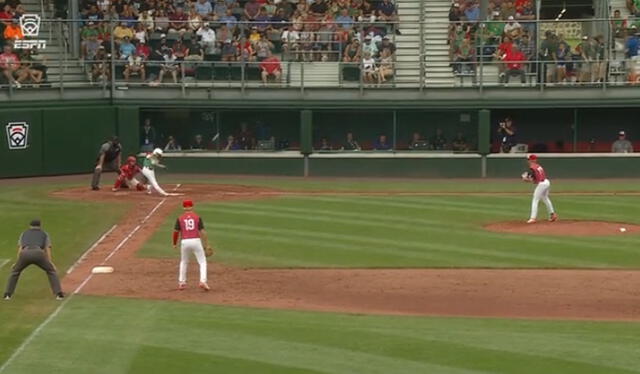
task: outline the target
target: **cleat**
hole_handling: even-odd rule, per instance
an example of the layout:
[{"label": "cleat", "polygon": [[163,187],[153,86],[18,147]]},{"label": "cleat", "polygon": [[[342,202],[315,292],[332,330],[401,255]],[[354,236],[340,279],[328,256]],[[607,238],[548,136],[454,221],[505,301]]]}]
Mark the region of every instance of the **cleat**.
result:
[{"label": "cleat", "polygon": [[187,284],[185,283],[179,283],[178,290],[181,291],[186,289],[187,288]]},{"label": "cleat", "polygon": [[533,224],[537,222],[536,219],[530,219],[525,223],[529,224]]},{"label": "cleat", "polygon": [[557,221],[558,217],[559,216],[555,213],[552,213],[549,220],[550,222],[554,222]]},{"label": "cleat", "polygon": [[200,282],[199,284],[199,288],[203,289],[205,291],[210,291],[210,288],[208,284],[204,282]]},{"label": "cleat", "polygon": [[117,192],[120,190],[117,188],[112,188],[112,192]]},{"label": "cleat", "polygon": [[99,187],[95,186],[91,188],[93,191],[98,191],[101,189]]},{"label": "cleat", "polygon": [[5,292],[3,299],[9,301],[7,300],[11,300],[12,296],[10,294],[6,293]]},{"label": "cleat", "polygon": [[56,300],[64,300],[65,297],[64,293],[61,292],[56,295]]},{"label": "cleat", "polygon": [[150,195],[152,192],[151,185],[147,185],[146,190],[147,190],[146,193]]}]

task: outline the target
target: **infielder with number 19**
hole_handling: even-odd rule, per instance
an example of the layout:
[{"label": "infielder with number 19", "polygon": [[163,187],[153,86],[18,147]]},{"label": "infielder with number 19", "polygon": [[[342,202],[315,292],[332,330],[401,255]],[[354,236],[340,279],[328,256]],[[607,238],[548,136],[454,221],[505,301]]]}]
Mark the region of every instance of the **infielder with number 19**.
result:
[{"label": "infielder with number 19", "polygon": [[526,223],[536,223],[537,218],[539,201],[542,200],[546,206],[549,214],[549,221],[553,222],[558,219],[558,215],[555,213],[553,205],[549,197],[550,185],[550,181],[546,176],[545,170],[538,163],[536,154],[532,154],[527,157],[529,167],[528,171],[522,174],[523,181],[528,182],[533,182],[536,186],[533,195],[531,213],[530,219]]},{"label": "infielder with number 19", "polygon": [[193,203],[190,199],[183,201],[183,207],[185,211],[176,221],[173,236],[173,247],[176,248],[179,237],[181,237],[181,259],[179,269],[179,290],[185,290],[187,283],[187,269],[189,261],[189,254],[193,253],[199,263],[200,273],[200,280],[199,287],[205,291],[209,291],[210,287],[207,283],[207,265],[206,256],[210,256],[214,253],[208,243],[208,238],[205,230],[203,221],[193,210]]}]

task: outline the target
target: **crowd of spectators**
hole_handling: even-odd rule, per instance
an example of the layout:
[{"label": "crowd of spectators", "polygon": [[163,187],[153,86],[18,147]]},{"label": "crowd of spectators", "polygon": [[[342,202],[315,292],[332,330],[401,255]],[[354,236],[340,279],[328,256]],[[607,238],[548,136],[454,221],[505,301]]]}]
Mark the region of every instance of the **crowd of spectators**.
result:
[{"label": "crowd of spectators", "polygon": [[110,79],[109,73],[104,70],[104,58],[112,56],[120,63],[125,81],[135,75],[151,84],[159,84],[168,76],[176,84],[183,75],[197,75],[198,61],[218,61],[232,63],[246,63],[259,69],[259,78],[266,83],[270,78],[278,82],[282,76],[282,61],[332,61],[355,62],[367,66],[364,73],[368,81],[383,82],[393,75],[392,63],[395,47],[388,36],[396,32],[397,11],[393,0],[112,0],[83,0],[81,4],[81,17],[84,21],[81,32],[82,58],[89,63],[90,78],[95,79]]},{"label": "crowd of spectators", "polygon": [[45,81],[47,69],[45,64],[46,60],[44,56],[40,54],[37,47],[29,49],[18,49],[14,48],[14,41],[24,38],[19,21],[20,17],[25,13],[24,7],[19,0],[9,0],[2,4],[0,15],[0,84],[10,84],[16,88],[20,88],[24,84],[29,84],[37,87]]},{"label": "crowd of spectators", "polygon": [[421,132],[415,131],[406,143],[392,144],[387,134],[380,134],[374,138],[371,142],[360,143],[355,136],[353,132],[347,132],[343,141],[333,144],[328,137],[322,137],[319,144],[314,147],[320,151],[361,151],[365,150],[376,151],[390,151],[399,150],[422,151],[447,151],[464,152],[470,150],[470,146],[462,132],[457,132],[455,136],[449,140],[444,134],[443,130],[438,128],[432,137],[426,138]]},{"label": "crowd of spectators", "polygon": [[619,54],[623,54],[624,59],[618,69],[622,71],[626,74],[628,81],[635,84],[640,83],[640,58],[638,53],[640,46],[640,12],[638,12],[638,6],[637,1],[629,1],[627,5],[631,15],[626,18],[622,16],[620,10],[615,10],[611,19],[611,27],[613,46],[613,54],[614,60],[617,60]]},{"label": "crowd of spectators", "polygon": [[490,1],[487,11],[487,19],[481,19],[479,0],[453,0],[449,14],[450,25],[449,34],[450,57],[454,71],[459,74],[475,73],[478,61],[481,57],[486,63],[495,63],[499,70],[499,78],[502,83],[508,83],[510,77],[516,75],[524,84],[525,74],[533,69],[526,61],[536,60],[535,47],[535,12],[533,0],[496,0]]}]

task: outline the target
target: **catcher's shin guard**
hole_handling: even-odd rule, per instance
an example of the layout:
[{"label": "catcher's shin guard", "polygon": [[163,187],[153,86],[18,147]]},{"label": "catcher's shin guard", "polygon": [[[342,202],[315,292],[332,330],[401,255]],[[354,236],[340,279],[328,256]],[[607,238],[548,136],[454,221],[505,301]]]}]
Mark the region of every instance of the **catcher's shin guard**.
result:
[{"label": "catcher's shin guard", "polygon": [[143,183],[138,183],[136,186],[136,190],[139,191],[146,191],[147,188],[146,185],[142,184]]},{"label": "catcher's shin guard", "polygon": [[119,176],[115,182],[113,188],[117,190],[118,189],[121,187],[123,182],[124,182],[124,178],[123,176]]}]

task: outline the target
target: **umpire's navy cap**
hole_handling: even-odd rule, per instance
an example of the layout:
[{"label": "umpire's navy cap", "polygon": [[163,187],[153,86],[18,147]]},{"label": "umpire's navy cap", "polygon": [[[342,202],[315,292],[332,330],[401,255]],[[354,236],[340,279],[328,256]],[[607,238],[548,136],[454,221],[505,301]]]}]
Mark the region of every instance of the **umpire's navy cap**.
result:
[{"label": "umpire's navy cap", "polygon": [[41,225],[41,221],[38,219],[34,219],[30,222],[30,226],[33,227],[40,227]]}]

